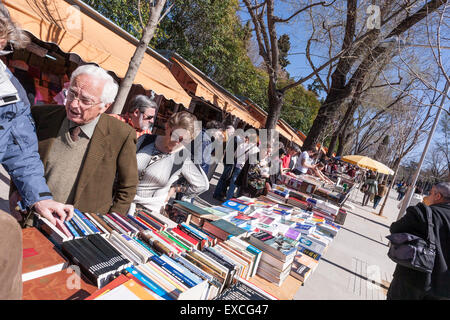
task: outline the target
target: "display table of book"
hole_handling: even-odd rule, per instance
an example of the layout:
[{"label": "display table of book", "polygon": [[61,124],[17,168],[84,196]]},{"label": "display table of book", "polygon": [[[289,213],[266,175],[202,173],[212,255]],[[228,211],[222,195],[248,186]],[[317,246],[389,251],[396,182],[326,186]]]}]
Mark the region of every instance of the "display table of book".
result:
[{"label": "display table of book", "polygon": [[320,259],[340,228],[333,220],[334,208],[306,196],[305,201],[291,202],[263,197],[255,199],[243,197],[226,201],[220,205],[208,207],[199,207],[189,202],[175,201],[168,209],[165,215],[138,207],[133,215],[129,215],[84,213],[77,210],[71,221],[58,221],[55,226],[42,217],[37,218],[37,228],[23,229],[23,265],[23,299],[115,300],[119,299],[160,300],[257,300],[274,299],[291,300],[300,287],[317,267]]},{"label": "display table of book", "polygon": [[290,275],[286,278],[282,285],[280,286],[261,277],[257,275],[253,276],[255,277],[250,278],[250,281],[262,289],[266,291],[274,296],[280,300],[292,300],[299,289],[303,284],[303,282],[297,279]]}]

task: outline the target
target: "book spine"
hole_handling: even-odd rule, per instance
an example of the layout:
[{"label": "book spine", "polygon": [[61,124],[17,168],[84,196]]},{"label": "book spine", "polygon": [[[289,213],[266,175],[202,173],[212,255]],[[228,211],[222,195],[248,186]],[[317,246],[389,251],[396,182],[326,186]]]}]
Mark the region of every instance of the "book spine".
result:
[{"label": "book spine", "polygon": [[199,240],[194,238],[190,236],[186,233],[181,230],[182,229],[177,228],[173,228],[172,230],[171,228],[171,232],[175,233],[193,245],[197,248],[198,248]]},{"label": "book spine", "polygon": [[122,234],[126,234],[128,233],[117,224],[107,215],[103,215],[102,217],[103,221],[104,219],[108,225],[110,225],[113,229]]},{"label": "book spine", "polygon": [[89,229],[95,233],[101,233],[101,231],[97,228],[95,226],[84,214],[77,209],[74,209],[75,215],[76,213],[81,220],[82,218],[82,220]]},{"label": "book spine", "polygon": [[143,227],[139,225],[135,222],[128,216],[127,215],[124,219],[137,230],[138,230],[135,235],[139,232],[143,230],[147,230],[143,228]]},{"label": "book spine", "polygon": [[148,231],[144,233],[143,232],[139,233],[139,237],[150,245],[157,251],[163,254],[167,254],[169,256],[173,256],[176,252],[162,242],[161,240],[157,239],[151,231]]},{"label": "book spine", "polygon": [[197,228],[192,226],[188,224],[182,223],[180,226],[186,230],[187,230],[191,233],[196,235],[194,236],[200,240],[205,239],[203,240],[209,241],[210,239],[198,229]]},{"label": "book spine", "polygon": [[104,226],[99,223],[94,217],[95,214],[93,214],[85,213],[86,217],[93,223],[100,232],[100,233],[109,234],[110,234],[110,232],[106,230]]},{"label": "book spine", "polygon": [[148,225],[152,227],[154,229],[159,230],[163,230],[164,228],[162,225],[156,222],[150,218],[139,213],[135,216],[137,220],[138,218],[140,222],[141,221],[144,221],[146,225]]},{"label": "book spine", "polygon": [[161,255],[159,258],[173,267],[195,282],[196,285],[202,282],[203,282],[203,280],[179,263],[165,255]]},{"label": "book spine", "polygon": [[131,232],[128,228],[123,225],[117,220],[116,220],[114,216],[110,214],[105,215],[112,220],[120,229],[124,231],[124,232],[121,233],[123,234],[127,234],[128,236]]},{"label": "book spine", "polygon": [[303,247],[304,246],[299,246],[298,250],[302,253],[318,261],[321,257],[322,256],[318,253],[312,251],[308,249]]},{"label": "book spine", "polygon": [[160,226],[158,226],[156,227],[148,223],[148,222],[137,216],[134,218],[142,224],[145,225],[147,229],[154,231],[159,231],[160,229],[161,231]]},{"label": "book spine", "polygon": [[136,218],[130,215],[129,214],[128,218],[139,226],[145,230],[147,230],[150,228],[144,224],[136,219]]},{"label": "book spine", "polygon": [[101,217],[101,215],[94,213],[92,213],[92,217],[95,221],[105,229],[109,235],[112,231],[114,229],[110,227]]},{"label": "book spine", "polygon": [[138,233],[140,231],[126,221],[125,219],[118,214],[114,212],[112,212],[111,215],[120,223],[129,230],[130,230],[133,235]]},{"label": "book spine", "polygon": [[84,230],[87,234],[87,235],[94,234],[95,232],[89,228],[83,219],[82,215],[75,213],[74,216],[74,218]]},{"label": "book spine", "polygon": [[81,236],[87,236],[88,234],[87,232],[82,226],[76,215],[74,215],[70,222],[72,222],[72,223],[74,227]]},{"label": "book spine", "polygon": [[149,278],[138,271],[132,267],[129,267],[125,269],[141,282],[158,295],[167,300],[174,300],[169,294],[153,281]]},{"label": "book spine", "polygon": [[180,247],[183,251],[185,250],[189,250],[191,249],[182,243],[177,239],[173,236],[167,232],[166,231],[162,231],[161,234],[162,235],[164,236],[172,242],[178,247]]},{"label": "book spine", "polygon": [[153,215],[149,212],[141,210],[141,211],[138,212],[138,214],[144,216],[149,219],[153,220],[153,221],[161,226],[165,227],[163,228],[167,227],[167,224],[163,221],[157,217]]},{"label": "book spine", "polygon": [[155,255],[159,255],[145,243],[143,241],[136,237],[133,237],[133,239],[137,241],[141,246],[147,250],[152,254]]},{"label": "book spine", "polygon": [[189,287],[193,287],[197,284],[188,278],[180,272],[164,261],[158,257],[157,256],[153,256],[152,255],[151,260],[177,279],[187,286]]},{"label": "book spine", "polygon": [[77,238],[81,237],[69,221],[64,221],[64,223],[69,230],[72,234],[75,237],[73,238]]}]

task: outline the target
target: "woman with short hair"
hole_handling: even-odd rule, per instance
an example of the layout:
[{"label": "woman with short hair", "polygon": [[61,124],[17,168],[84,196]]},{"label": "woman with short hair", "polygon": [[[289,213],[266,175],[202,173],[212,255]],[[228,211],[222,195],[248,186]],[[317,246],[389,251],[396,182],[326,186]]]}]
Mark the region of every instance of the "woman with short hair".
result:
[{"label": "woman with short hair", "polygon": [[[129,212],[134,213],[135,205],[139,204],[153,212],[160,213],[164,210],[165,206],[173,192],[170,191],[180,192],[192,197],[202,193],[209,189],[209,183],[205,173],[200,167],[191,160],[191,152],[186,148],[197,133],[194,129],[194,124],[197,118],[189,112],[184,111],[171,115],[165,126],[165,135],[161,136],[151,135],[145,135],[143,140],[137,153],[137,158],[139,181],[135,198]],[[187,181],[186,185],[177,185],[176,183],[181,177]]]}]

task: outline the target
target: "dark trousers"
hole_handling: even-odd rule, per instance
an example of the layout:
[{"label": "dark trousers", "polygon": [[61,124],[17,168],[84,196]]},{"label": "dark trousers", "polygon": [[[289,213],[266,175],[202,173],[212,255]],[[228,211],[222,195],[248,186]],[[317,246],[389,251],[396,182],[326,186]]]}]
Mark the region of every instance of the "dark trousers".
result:
[{"label": "dark trousers", "polygon": [[377,207],[379,203],[382,198],[383,197],[381,197],[377,195],[375,195],[374,198],[374,203],[373,208],[376,209],[376,207]]},{"label": "dark trousers", "polygon": [[364,206],[368,204],[370,197],[371,194],[369,193],[364,193],[363,199],[362,202],[362,206]]},{"label": "dark trousers", "polygon": [[450,298],[442,297],[438,297],[430,294],[423,290],[418,289],[410,284],[406,281],[402,281],[399,277],[394,277],[391,283],[387,293],[387,300],[447,300]]},{"label": "dark trousers", "polygon": [[217,184],[214,192],[213,197],[217,198],[225,196],[229,181],[231,177],[233,168],[234,168],[234,164],[226,164],[225,163],[223,172]]}]

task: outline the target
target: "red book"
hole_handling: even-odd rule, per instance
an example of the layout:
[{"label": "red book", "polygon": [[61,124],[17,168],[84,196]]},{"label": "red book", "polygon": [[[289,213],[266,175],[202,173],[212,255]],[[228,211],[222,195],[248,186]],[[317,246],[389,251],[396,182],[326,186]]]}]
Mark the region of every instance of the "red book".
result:
[{"label": "red book", "polygon": [[55,218],[56,222],[56,227],[64,233],[69,239],[73,239],[73,237],[72,233],[68,230],[66,226],[65,226],[63,221],[57,218]]},{"label": "red book", "polygon": [[192,244],[198,249],[200,241],[199,240],[194,238],[187,234],[177,227],[178,228],[173,228],[170,230],[186,240],[187,241]]},{"label": "red book", "polygon": [[132,231],[130,230],[121,223],[110,214],[105,215],[110,218],[112,220],[128,233]]},{"label": "red book", "polygon": [[67,260],[55,249],[53,243],[49,240],[36,228],[27,228],[22,230],[23,257],[22,266],[22,280],[26,281],[60,271],[66,268],[69,264]]},{"label": "red book", "polygon": [[102,288],[97,290],[94,292],[88,297],[84,300],[93,300],[101,295],[106,292],[111,290],[128,281],[130,279],[125,276],[126,275],[121,274],[115,279],[106,285]]},{"label": "red book", "polygon": [[156,236],[156,238],[160,240],[160,241],[164,241],[169,247],[174,249],[177,253],[180,253],[184,251],[174,245],[173,243],[162,235],[157,232],[152,233]]},{"label": "red book", "polygon": [[143,211],[139,211],[138,214],[140,214],[156,223],[156,224],[161,225],[165,229],[167,226],[167,224],[163,222],[158,219],[157,219],[149,214]]}]

